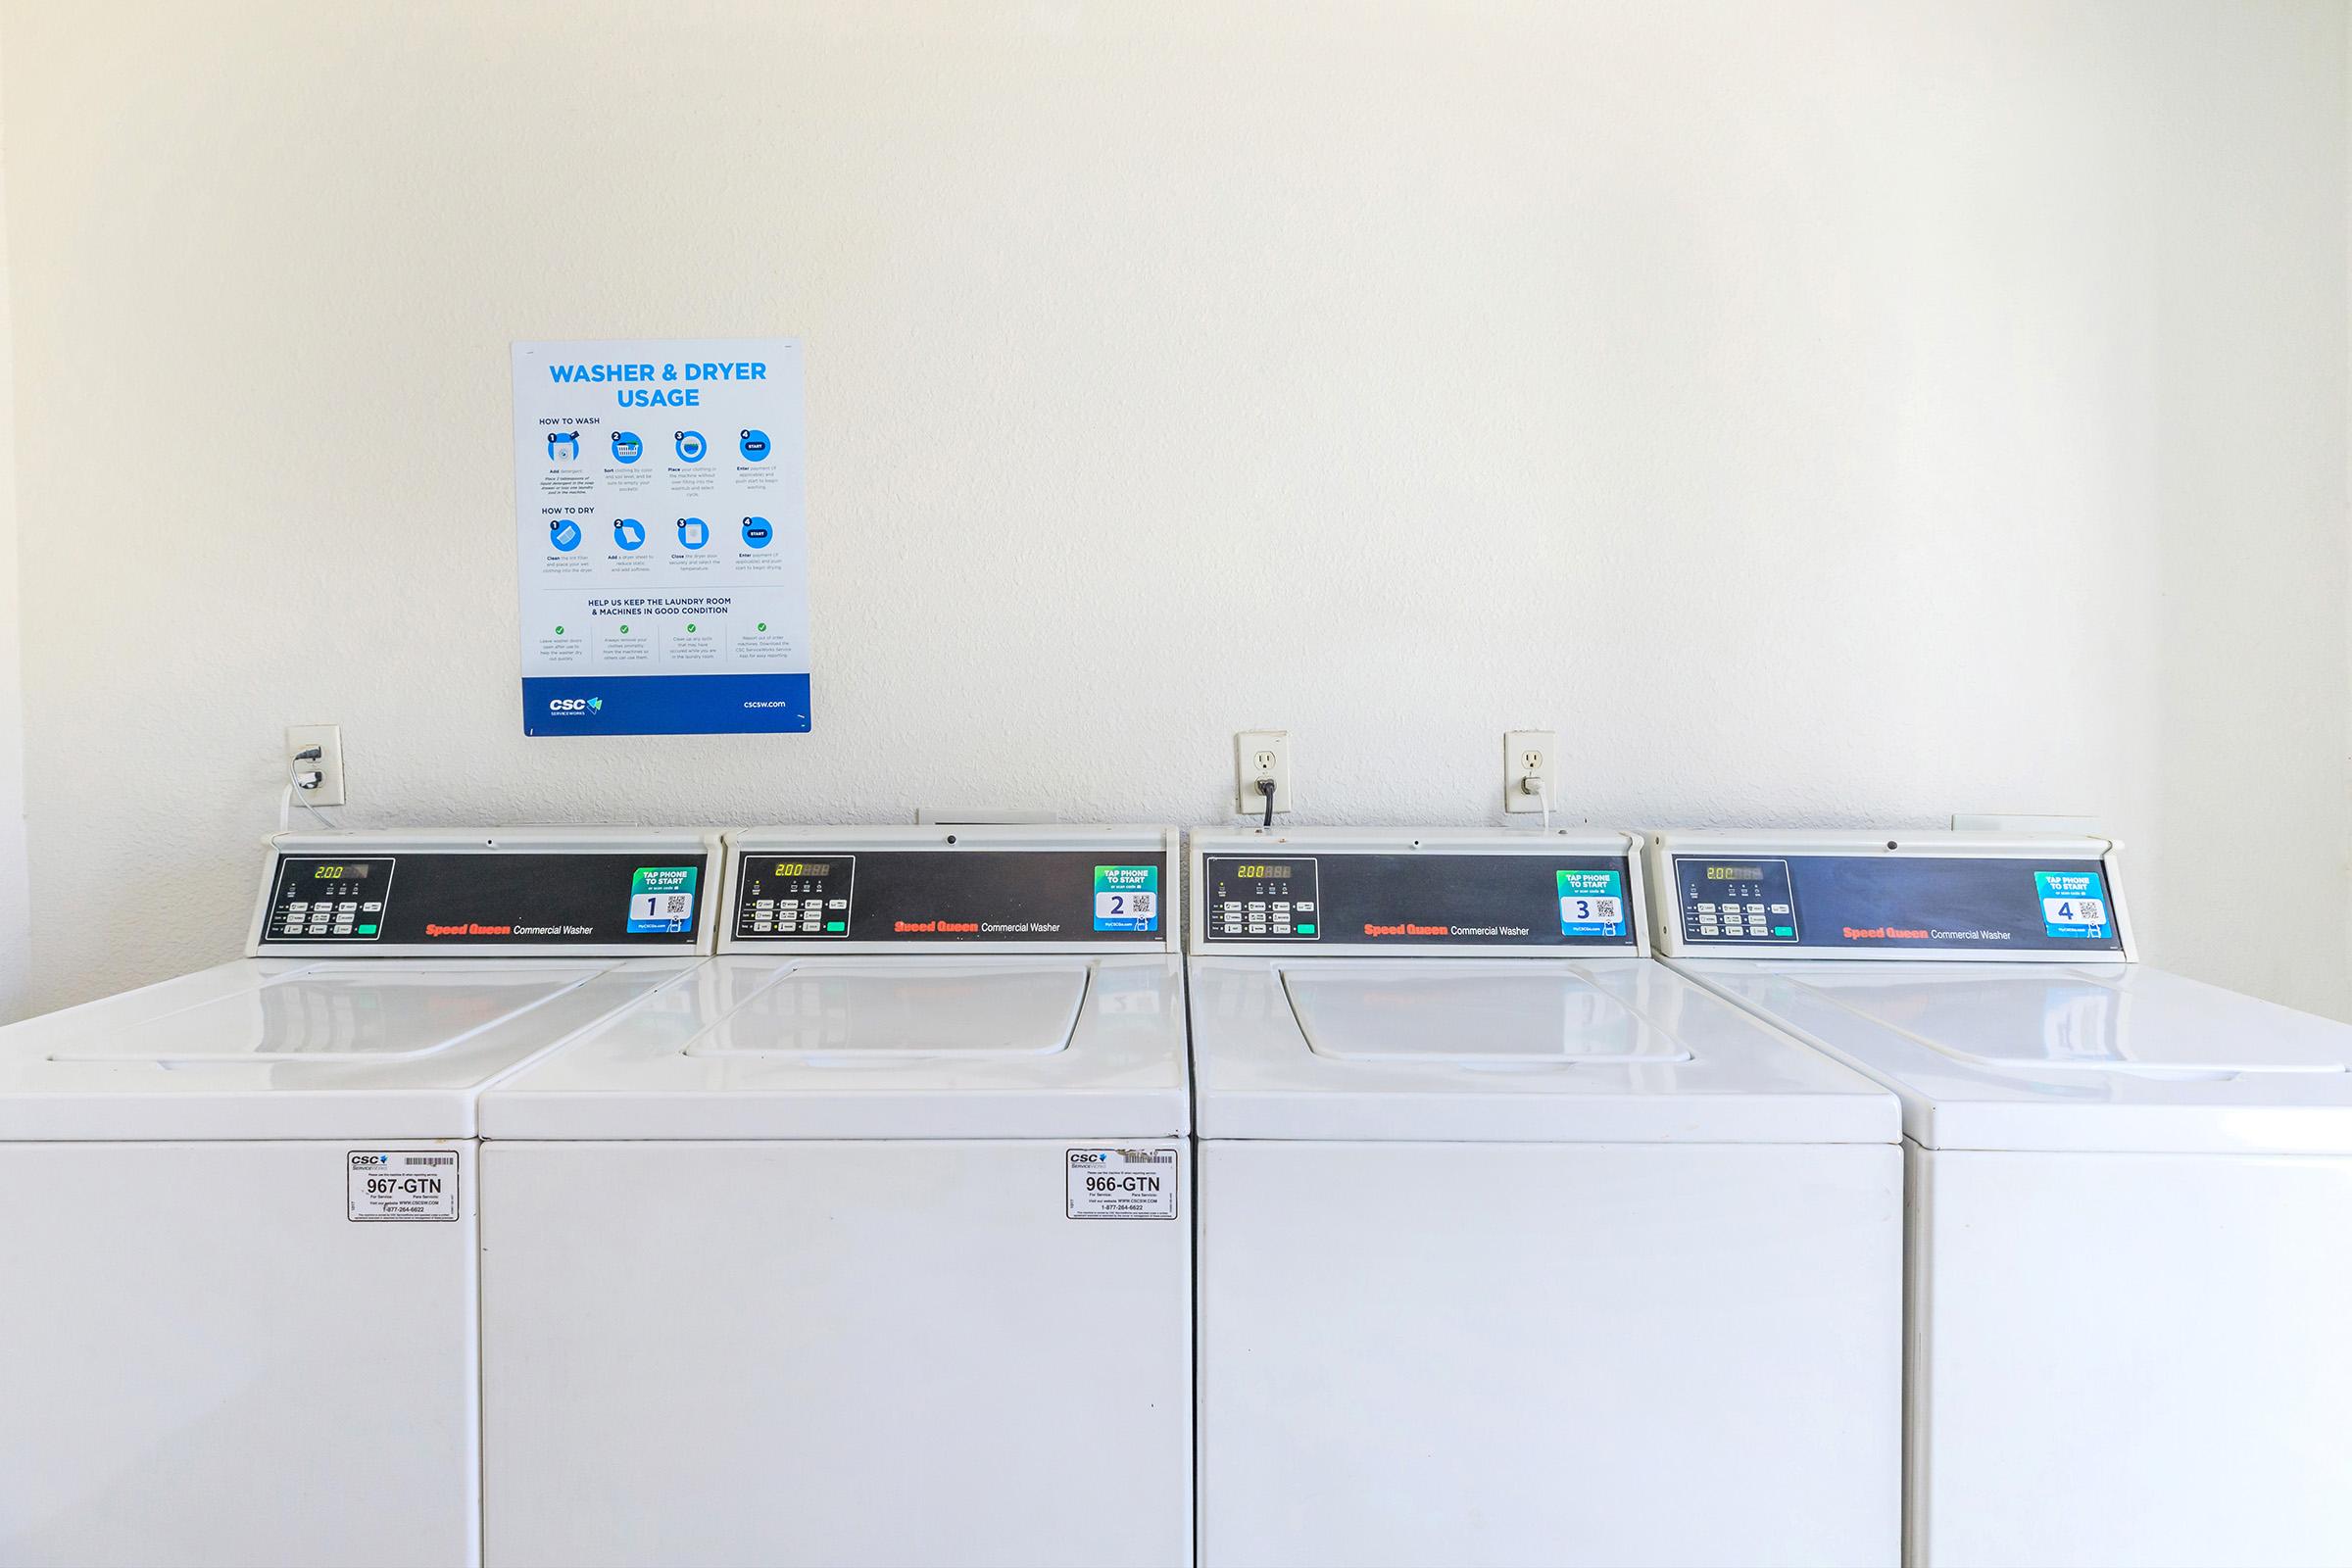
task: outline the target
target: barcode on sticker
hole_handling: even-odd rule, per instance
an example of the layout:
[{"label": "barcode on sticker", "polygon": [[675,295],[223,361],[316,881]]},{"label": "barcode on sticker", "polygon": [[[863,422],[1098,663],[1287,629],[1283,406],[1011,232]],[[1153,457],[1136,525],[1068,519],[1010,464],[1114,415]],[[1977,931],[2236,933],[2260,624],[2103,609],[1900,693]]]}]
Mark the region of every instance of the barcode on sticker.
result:
[{"label": "barcode on sticker", "polygon": [[1090,1148],[1066,1151],[1066,1214],[1070,1219],[1175,1219],[1178,1214],[1179,1175],[1176,1151],[1169,1149]]}]

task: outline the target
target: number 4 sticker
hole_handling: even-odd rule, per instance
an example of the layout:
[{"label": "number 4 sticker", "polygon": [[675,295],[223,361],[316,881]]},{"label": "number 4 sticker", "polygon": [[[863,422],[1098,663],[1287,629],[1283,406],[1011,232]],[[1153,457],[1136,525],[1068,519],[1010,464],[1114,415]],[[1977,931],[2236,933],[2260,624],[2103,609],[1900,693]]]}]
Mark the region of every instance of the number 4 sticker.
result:
[{"label": "number 4 sticker", "polygon": [[2041,871],[2035,873],[2036,892],[2040,905],[2046,937],[2073,940],[2110,940],[2114,934],[2102,874],[2095,872],[2063,872]]}]

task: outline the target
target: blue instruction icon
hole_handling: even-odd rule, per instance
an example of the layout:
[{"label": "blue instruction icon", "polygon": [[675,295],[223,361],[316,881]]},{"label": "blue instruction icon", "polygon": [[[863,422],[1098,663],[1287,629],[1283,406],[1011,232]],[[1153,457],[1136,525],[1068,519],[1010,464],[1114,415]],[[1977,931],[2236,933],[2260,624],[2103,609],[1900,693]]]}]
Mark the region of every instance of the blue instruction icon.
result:
[{"label": "blue instruction icon", "polygon": [[616,546],[623,551],[633,552],[641,548],[645,541],[645,531],[641,521],[631,518],[620,518],[613,523],[613,535]]},{"label": "blue instruction icon", "polygon": [[695,430],[681,430],[674,432],[676,454],[680,461],[688,463],[700,462],[707,453],[707,444],[702,433]]},{"label": "blue instruction icon", "polygon": [[550,523],[551,543],[556,550],[566,553],[576,550],[582,539],[582,531],[575,519],[564,518]]},{"label": "blue instruction icon", "polygon": [[769,457],[772,449],[768,436],[762,429],[747,428],[739,431],[739,448],[744,459],[750,462],[760,462]]},{"label": "blue instruction icon", "polygon": [[546,438],[550,462],[576,460],[578,455],[578,437],[576,432],[550,432]]},{"label": "blue instruction icon", "polygon": [[753,549],[763,549],[771,542],[773,535],[772,526],[766,518],[756,516],[747,516],[742,520],[741,533],[744,544]]},{"label": "blue instruction icon", "polygon": [[622,465],[634,465],[641,458],[643,449],[640,437],[634,431],[614,431],[611,438],[612,453],[614,460]]},{"label": "blue instruction icon", "polygon": [[710,530],[706,521],[698,517],[685,517],[677,520],[676,527],[679,543],[688,551],[700,551],[709,543]]}]

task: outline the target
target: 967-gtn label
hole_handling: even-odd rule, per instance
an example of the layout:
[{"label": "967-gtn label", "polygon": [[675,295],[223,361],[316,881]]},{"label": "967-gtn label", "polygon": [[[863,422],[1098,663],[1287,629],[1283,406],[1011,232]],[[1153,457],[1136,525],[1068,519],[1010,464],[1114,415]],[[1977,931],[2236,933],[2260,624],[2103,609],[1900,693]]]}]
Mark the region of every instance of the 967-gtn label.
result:
[{"label": "967-gtn label", "polygon": [[355,1222],[447,1222],[459,1219],[459,1156],[452,1151],[353,1151],[347,1156],[349,1219]]}]

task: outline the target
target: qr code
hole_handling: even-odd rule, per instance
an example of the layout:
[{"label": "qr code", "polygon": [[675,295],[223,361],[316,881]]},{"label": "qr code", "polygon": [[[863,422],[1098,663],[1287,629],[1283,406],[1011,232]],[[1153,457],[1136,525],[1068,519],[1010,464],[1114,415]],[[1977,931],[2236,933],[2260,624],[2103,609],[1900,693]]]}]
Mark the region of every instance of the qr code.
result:
[{"label": "qr code", "polygon": [[691,909],[691,900],[689,896],[680,894],[672,894],[664,897],[662,901],[662,911],[664,915],[675,918],[685,916]]},{"label": "qr code", "polygon": [[1150,892],[1139,892],[1131,895],[1129,902],[1132,914],[1139,919],[1148,919],[1154,918],[1156,914],[1156,894]]}]

